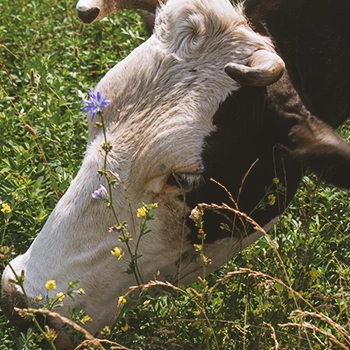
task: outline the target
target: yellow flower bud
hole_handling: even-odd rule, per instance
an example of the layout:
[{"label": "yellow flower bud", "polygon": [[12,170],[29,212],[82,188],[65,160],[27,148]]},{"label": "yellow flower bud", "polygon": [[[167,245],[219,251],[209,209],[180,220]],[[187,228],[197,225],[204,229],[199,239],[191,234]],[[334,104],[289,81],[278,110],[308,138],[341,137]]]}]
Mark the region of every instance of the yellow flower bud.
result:
[{"label": "yellow flower bud", "polygon": [[84,325],[86,322],[92,322],[93,320],[91,316],[87,315],[85,315],[81,320],[81,321]]},{"label": "yellow flower bud", "polygon": [[120,306],[126,303],[127,300],[126,299],[124,296],[120,296],[118,299],[118,306]]},{"label": "yellow flower bud", "polygon": [[49,290],[55,290],[56,288],[56,284],[55,280],[48,280],[45,285],[46,289]]},{"label": "yellow flower bud", "polygon": [[56,297],[59,302],[63,302],[61,301],[65,298],[65,294],[62,292],[60,292],[56,294]]},{"label": "yellow flower bud", "polygon": [[268,197],[268,204],[272,206],[273,205],[275,204],[276,200],[276,196],[274,194],[270,194]]},{"label": "yellow flower bud", "polygon": [[109,335],[111,333],[111,329],[107,326],[105,326],[100,333],[103,335]]},{"label": "yellow flower bud", "polygon": [[37,302],[38,302],[42,300],[43,299],[42,294],[40,294],[33,299]]},{"label": "yellow flower bud", "polygon": [[121,260],[124,256],[125,255],[123,251],[122,252],[122,248],[119,247],[115,247],[111,252],[112,255],[116,257],[117,257],[118,260]]},{"label": "yellow flower bud", "polygon": [[129,325],[127,324],[126,323],[124,327],[121,327],[121,330],[125,332],[129,329]]},{"label": "yellow flower bud", "polygon": [[145,218],[147,213],[147,209],[143,206],[143,207],[138,208],[137,213],[137,217],[140,218]]},{"label": "yellow flower bud", "polygon": [[7,214],[11,212],[12,210],[10,206],[6,203],[2,203],[2,207],[1,211],[5,214]]}]

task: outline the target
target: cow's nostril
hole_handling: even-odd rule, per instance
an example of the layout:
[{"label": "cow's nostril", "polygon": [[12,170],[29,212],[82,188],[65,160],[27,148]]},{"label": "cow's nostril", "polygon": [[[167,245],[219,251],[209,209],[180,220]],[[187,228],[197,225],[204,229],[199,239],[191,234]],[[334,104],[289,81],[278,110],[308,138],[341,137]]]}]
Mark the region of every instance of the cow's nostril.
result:
[{"label": "cow's nostril", "polygon": [[81,7],[77,7],[76,10],[77,16],[81,19],[83,23],[88,24],[92,23],[98,16],[100,12],[100,9],[96,7],[91,8]]}]

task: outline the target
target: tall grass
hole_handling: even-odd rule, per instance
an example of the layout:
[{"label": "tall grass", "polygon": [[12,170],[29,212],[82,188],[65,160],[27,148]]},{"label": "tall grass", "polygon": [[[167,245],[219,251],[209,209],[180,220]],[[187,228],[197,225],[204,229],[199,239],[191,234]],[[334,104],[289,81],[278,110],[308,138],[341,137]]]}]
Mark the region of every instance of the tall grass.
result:
[{"label": "tall grass", "polygon": [[[116,324],[110,335],[106,331],[103,337],[134,349],[350,349],[350,299],[349,194],[317,181],[313,175],[304,176],[297,196],[281,220],[269,234],[237,256],[215,274],[188,287],[148,283],[137,296],[129,295],[127,299],[135,302],[132,307],[121,307]],[[0,212],[0,222],[2,269],[8,260],[25,251],[40,230],[51,211],[77,172],[84,154],[87,134],[86,117],[81,114],[81,98],[113,66],[144,40],[145,35],[141,19],[138,12],[123,12],[92,26],[84,27],[75,16],[75,2],[70,0],[50,1],[1,0],[0,5],[0,62],[1,70],[0,105],[0,199],[11,207],[11,212]],[[0,311],[0,349],[45,349],[48,345],[38,340],[37,330],[31,328],[26,335],[14,330]],[[347,125],[340,130],[344,138],[349,138],[350,130]],[[103,343],[106,348],[113,346]]]}]

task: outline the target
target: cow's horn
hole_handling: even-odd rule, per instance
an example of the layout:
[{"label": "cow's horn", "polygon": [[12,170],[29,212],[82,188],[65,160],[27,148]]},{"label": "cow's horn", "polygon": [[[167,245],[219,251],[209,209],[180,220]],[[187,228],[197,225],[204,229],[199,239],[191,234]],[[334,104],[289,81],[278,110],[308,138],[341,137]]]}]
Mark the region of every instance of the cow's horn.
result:
[{"label": "cow's horn", "polygon": [[230,77],[243,85],[256,86],[266,86],[275,82],[282,76],[285,66],[284,62],[277,54],[264,50],[259,50],[252,54],[248,61],[248,65],[242,65],[234,63],[230,63],[225,66],[225,71]]}]

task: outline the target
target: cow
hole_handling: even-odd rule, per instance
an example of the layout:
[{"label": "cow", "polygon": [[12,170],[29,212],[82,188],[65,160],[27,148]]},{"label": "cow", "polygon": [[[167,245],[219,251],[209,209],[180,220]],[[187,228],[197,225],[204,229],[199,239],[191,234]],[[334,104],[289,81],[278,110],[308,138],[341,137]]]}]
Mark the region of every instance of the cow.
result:
[{"label": "cow", "polygon": [[[111,101],[103,113],[107,138],[111,147],[106,164],[116,181],[112,188],[113,206],[121,219],[127,222],[132,237],[131,248],[135,250],[140,224],[136,214],[142,203],[158,203],[155,220],[148,222],[151,232],[140,239],[138,250],[142,256],[138,261],[145,281],[154,278],[188,284],[195,280],[202,269],[202,262],[193,246],[201,241],[191,211],[200,203],[223,203],[235,199],[233,205],[242,212],[246,213],[267,230],[275,223],[295,194],[305,167],[309,167],[329,182],[350,189],[350,146],[335,133],[334,129],[306,107],[302,97],[293,86],[288,68],[275,50],[271,39],[253,30],[243,12],[245,7],[233,7],[227,0],[171,0],[157,9],[154,34],[144,43],[107,73],[94,90]],[[135,283],[133,276],[125,273],[129,263],[110,254],[115,246],[126,251],[125,244],[118,242],[118,233],[109,229],[115,225],[114,217],[103,201],[90,196],[102,184],[108,188],[105,180],[98,172],[104,165],[104,137],[102,129],[95,124],[99,117],[93,121],[89,120],[89,134],[86,154],[78,174],[65,194],[60,200],[36,239],[25,254],[15,258],[3,272],[2,283],[4,309],[13,322],[23,323],[13,311],[13,304],[24,305],[20,289],[10,282],[23,273],[26,293],[32,302],[37,295],[46,295],[45,282],[55,280],[57,288],[47,294],[53,297],[57,291],[65,291],[69,281],[78,280],[85,294],[65,303],[59,312],[66,315],[70,306],[82,310],[94,320],[85,326],[92,334],[113,323],[119,296]],[[261,237],[262,232],[232,213],[207,210],[205,214],[204,226],[206,255],[212,260],[207,272],[215,270],[231,257]],[[282,190],[275,193],[276,200],[266,204],[266,189],[277,182]],[[67,346],[65,337],[58,338],[58,349]]]}]

